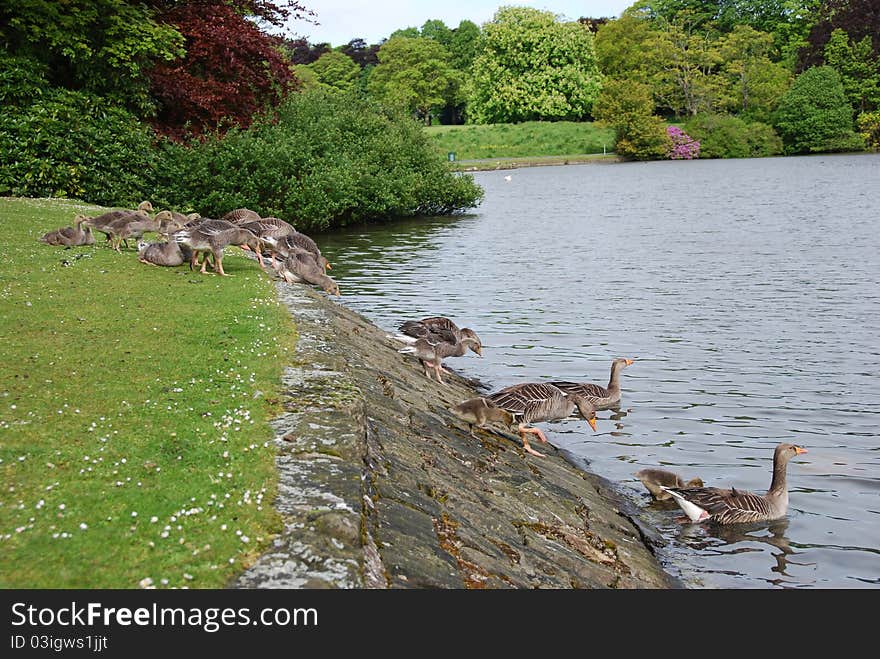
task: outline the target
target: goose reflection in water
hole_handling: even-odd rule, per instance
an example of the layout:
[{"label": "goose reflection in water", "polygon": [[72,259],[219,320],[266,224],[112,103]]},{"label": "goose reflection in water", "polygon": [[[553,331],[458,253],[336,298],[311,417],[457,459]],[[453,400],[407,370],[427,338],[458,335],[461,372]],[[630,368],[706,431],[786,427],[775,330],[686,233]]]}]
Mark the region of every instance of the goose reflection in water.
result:
[{"label": "goose reflection in water", "polygon": [[[790,566],[810,566],[814,563],[802,563],[791,559],[798,554],[786,534],[789,524],[788,518],[782,518],[768,523],[724,525],[710,524],[711,525],[686,524],[681,527],[678,539],[681,543],[695,549],[719,555],[727,555],[763,551],[757,544],[766,544],[777,550],[770,549],[769,552],[775,563],[769,567],[771,572],[780,575],[780,578],[766,580],[770,583],[781,586],[791,583],[784,578],[795,579],[795,575],[789,573]],[[670,502],[653,502],[653,505],[664,506]]]}]

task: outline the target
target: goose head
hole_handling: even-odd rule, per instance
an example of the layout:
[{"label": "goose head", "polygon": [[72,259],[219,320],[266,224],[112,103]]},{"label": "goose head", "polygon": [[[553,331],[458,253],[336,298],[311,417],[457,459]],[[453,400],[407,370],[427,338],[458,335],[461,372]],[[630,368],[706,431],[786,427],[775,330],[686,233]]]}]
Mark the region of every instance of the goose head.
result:
[{"label": "goose head", "polygon": [[482,344],[480,339],[476,333],[470,328],[462,328],[461,331],[462,343],[464,343],[475,353],[482,358]]},{"label": "goose head", "polygon": [[593,403],[586,398],[574,395],[573,400],[581,416],[590,426],[594,432],[597,430],[596,425],[596,411]]}]

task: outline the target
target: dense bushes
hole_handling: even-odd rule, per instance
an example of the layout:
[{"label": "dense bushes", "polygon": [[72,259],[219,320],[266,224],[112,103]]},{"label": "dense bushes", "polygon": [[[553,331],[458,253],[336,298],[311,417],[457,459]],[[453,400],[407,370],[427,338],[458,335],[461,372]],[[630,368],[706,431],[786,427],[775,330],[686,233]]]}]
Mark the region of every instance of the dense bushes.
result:
[{"label": "dense bushes", "polygon": [[444,214],[474,206],[482,197],[482,191],[469,176],[454,175],[431,147],[421,127],[411,119],[381,111],[369,101],[353,96],[314,90],[292,95],[270,116],[257,121],[247,130],[232,129],[222,140],[216,137],[188,146],[166,145],[151,197],[178,208],[192,208],[207,216],[216,216],[232,208],[246,206],[266,216],[271,215],[291,220],[304,229],[317,229],[416,214]]},{"label": "dense bushes", "polygon": [[0,195],[81,197],[98,204],[115,205],[140,201],[144,194],[143,171],[150,167],[153,156],[151,132],[126,111],[88,93],[47,87],[43,67],[24,58],[2,58],[3,74],[0,78],[0,96],[5,108],[0,115]]},{"label": "dense bushes", "polygon": [[596,118],[604,125],[612,128],[616,131],[615,152],[620,156],[628,159],[643,160],[661,159],[667,156],[673,146],[671,137],[667,133],[665,121],[652,114],[653,104],[650,87],[645,84],[632,80],[607,79],[593,109]]},{"label": "dense bushes", "polygon": [[739,158],[772,156],[782,153],[783,143],[771,126],[758,122],[748,122],[730,115],[697,115],[687,123],[686,128],[689,134],[701,142],[700,158]]},{"label": "dense bushes", "polygon": [[809,69],[797,77],[792,86],[782,98],[774,115],[774,123],[782,139],[787,154],[860,150],[864,148],[864,142],[860,136],[854,133],[852,121],[853,110],[846,98],[844,88],[839,73],[831,67],[822,66]]}]

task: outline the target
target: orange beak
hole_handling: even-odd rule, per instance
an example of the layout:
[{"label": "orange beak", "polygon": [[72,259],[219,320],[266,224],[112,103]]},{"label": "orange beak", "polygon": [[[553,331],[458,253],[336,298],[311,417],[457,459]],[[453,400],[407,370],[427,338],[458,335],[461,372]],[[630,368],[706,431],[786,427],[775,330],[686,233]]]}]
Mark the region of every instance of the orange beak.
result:
[{"label": "orange beak", "polygon": [[807,450],[797,446],[795,447],[796,453],[797,454],[804,454],[808,452]]},{"label": "orange beak", "polygon": [[626,365],[628,366],[633,364],[634,362],[634,360],[630,359],[626,359]]},{"label": "orange beak", "polygon": [[328,261],[327,266],[327,268],[328,270],[332,270],[332,263],[331,265]]},{"label": "orange beak", "polygon": [[594,418],[590,418],[592,419],[588,419],[588,422],[594,432],[596,431],[596,419]]}]

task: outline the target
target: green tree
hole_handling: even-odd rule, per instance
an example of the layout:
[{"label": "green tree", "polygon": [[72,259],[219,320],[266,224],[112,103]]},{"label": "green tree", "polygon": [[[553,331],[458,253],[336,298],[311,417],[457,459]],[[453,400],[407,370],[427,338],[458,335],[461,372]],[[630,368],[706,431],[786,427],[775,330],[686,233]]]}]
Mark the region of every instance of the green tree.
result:
[{"label": "green tree", "polygon": [[422,37],[420,30],[416,27],[408,27],[395,30],[389,37],[389,41],[397,37],[413,38],[413,39]]},{"label": "green tree", "polygon": [[634,80],[607,79],[594,107],[595,116],[602,124],[614,128],[616,132],[615,152],[622,157],[639,160],[648,160],[664,158],[671,145],[671,141],[666,131],[666,123],[660,118],[652,114],[654,105],[650,86]]},{"label": "green tree", "polygon": [[656,62],[658,69],[652,78],[655,97],[661,107],[666,107],[677,116],[693,116],[699,112],[712,110],[720,104],[723,93],[723,81],[714,75],[722,60],[715,36],[711,30],[700,29],[700,25],[689,16],[670,22],[660,20],[648,43],[648,56]]},{"label": "green tree", "polygon": [[69,0],[65,2],[52,2],[45,0],[1,0],[0,5],[0,42],[9,54],[33,58],[46,66],[50,85],[102,95],[143,115],[151,113],[152,105],[145,68],[158,61],[170,61],[183,55],[183,37],[175,27],[155,20],[152,4],[131,0]]},{"label": "green tree", "polygon": [[588,117],[601,86],[602,77],[595,60],[592,34],[588,28],[576,22],[562,23],[550,12],[523,7],[503,7],[497,11],[492,21],[484,25],[484,48],[474,61],[468,95],[468,116],[475,123],[515,122],[533,120],[580,120]]},{"label": "green tree", "polygon": [[852,108],[847,100],[840,76],[836,70],[827,66],[810,68],[797,77],[788,91],[783,97],[774,115],[774,124],[784,143],[785,152],[789,154],[819,152],[857,150],[864,147],[864,142],[853,130]]},{"label": "green tree", "polygon": [[792,76],[787,68],[771,61],[770,54],[773,48],[773,35],[743,25],[737,27],[720,40],[720,53],[722,61],[721,71],[727,82],[728,96],[725,109],[762,121],[768,121],[779,100],[791,84]]},{"label": "green tree", "polygon": [[854,110],[860,113],[867,112],[880,107],[880,61],[873,52],[871,38],[867,36],[857,42],[852,41],[843,29],[838,28],[833,30],[824,50],[825,63],[837,70],[841,77],[845,93]]},{"label": "green tree", "polygon": [[624,13],[619,19],[610,21],[599,27],[594,40],[596,59],[602,73],[607,76],[617,78],[632,78],[645,82],[656,70],[656,59],[646,56],[647,43],[651,40],[653,33],[650,21],[638,15]]},{"label": "green tree", "polygon": [[400,106],[422,118],[426,124],[430,126],[432,109],[455,100],[461,83],[461,75],[451,66],[449,52],[438,42],[431,39],[395,37],[382,45],[378,52],[379,64],[371,71],[368,83],[369,93],[389,105]]},{"label": "green tree", "polygon": [[441,44],[448,49],[450,45],[452,36],[452,31],[442,20],[434,19],[426,21],[422,26],[420,32],[420,37],[433,39]]},{"label": "green tree", "polygon": [[482,34],[478,25],[468,20],[462,20],[457,28],[453,29],[448,47],[451,57],[451,63],[457,69],[464,72],[469,70],[481,45]]},{"label": "green tree", "polygon": [[302,67],[312,69],[319,83],[326,88],[341,91],[352,91],[357,87],[361,74],[361,68],[348,56],[339,51],[334,50],[326,53],[313,63]]}]

